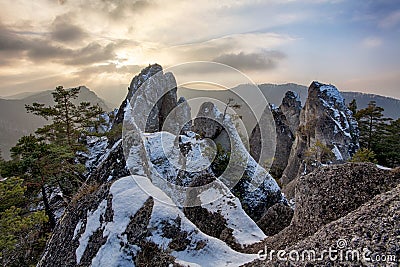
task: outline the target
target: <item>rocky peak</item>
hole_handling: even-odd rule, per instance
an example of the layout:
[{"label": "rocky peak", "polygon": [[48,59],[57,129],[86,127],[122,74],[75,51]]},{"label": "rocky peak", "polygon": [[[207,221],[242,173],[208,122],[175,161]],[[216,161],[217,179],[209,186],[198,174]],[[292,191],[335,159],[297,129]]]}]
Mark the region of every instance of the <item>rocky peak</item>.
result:
[{"label": "rocky peak", "polygon": [[[294,144],[291,151],[287,166],[282,176],[282,180],[285,185],[300,175],[307,173],[317,167],[319,159],[314,159],[310,157],[311,151],[325,150],[325,152],[317,152],[319,158],[326,156],[325,162],[340,163],[349,159],[359,146],[358,141],[358,129],[356,120],[353,118],[352,113],[346,106],[343,97],[335,86],[323,84],[318,82],[312,82],[309,88],[307,101],[300,114],[300,121]],[[331,152],[327,152],[328,148]]]},{"label": "rocky peak", "polygon": [[141,71],[140,73],[133,78],[128,89],[128,94],[126,98],[128,99],[132,98],[133,95],[143,83],[147,80],[152,76],[158,73],[163,71],[163,67],[158,64],[152,64],[154,65],[150,65],[142,70]]},{"label": "rocky peak", "polygon": [[[301,102],[297,93],[291,91],[287,91],[281,105],[278,107],[271,105],[270,110],[265,110],[260,121],[267,120],[267,114],[271,111],[275,123],[276,137],[276,146],[274,158],[270,170],[271,175],[277,179],[281,177],[283,172],[287,165],[291,149],[295,138],[295,134],[299,125],[299,120],[301,108]],[[251,133],[249,142],[251,155],[257,160],[259,160],[261,152],[261,130],[258,123]]]},{"label": "rocky peak", "polygon": [[346,108],[345,107],[345,103],[344,99],[338,89],[334,86],[330,84],[325,84],[315,81],[313,81],[310,86],[308,90],[308,99],[312,100],[317,99],[318,99],[323,102],[326,106],[330,106],[342,109]]},{"label": "rocky peak", "polygon": [[[161,130],[168,115],[178,104],[177,96],[176,92],[177,88],[175,77],[172,73],[163,73],[163,70],[161,66],[157,64],[153,64],[148,66],[133,78],[128,89],[128,93],[125,99],[121,104],[114,122],[115,125],[123,123],[125,109],[127,106],[127,102],[133,98],[137,98],[137,96],[147,96],[147,101],[157,101],[149,114],[144,114],[147,115],[146,132],[156,132]],[[137,91],[140,89],[141,93]]]},{"label": "rocky peak", "polygon": [[[282,229],[281,223],[272,226],[267,219],[262,220],[262,229],[256,222],[263,217],[271,207],[276,206],[269,214],[287,214],[284,220],[287,224],[291,213],[276,181],[249,154],[228,114],[223,115],[213,103],[203,103],[199,113],[207,121],[195,120],[195,126],[191,128],[190,107],[183,97],[177,101],[175,77],[170,73],[163,73],[161,66],[152,64],[132,80],[127,97],[122,104],[114,125],[123,124],[123,137],[107,144],[107,140],[94,140],[90,152],[90,173],[87,183],[94,186],[82,192],[67,209],[54,231],[39,266],[57,266],[61,265],[76,266],[180,266],[237,266],[253,260],[258,255],[242,253],[244,249],[266,238],[264,232],[273,233]],[[214,157],[215,144],[223,144],[230,149],[229,162],[223,175],[217,175],[211,167]]]},{"label": "rocky peak", "polygon": [[194,122],[193,130],[204,136],[213,140],[217,144],[230,153],[230,160],[223,173],[219,178],[223,182],[231,189],[233,194],[239,198],[246,212],[256,221],[260,220],[271,206],[281,202],[286,203],[286,200],[281,193],[280,189],[273,177],[262,167],[257,162],[249,153],[242,141],[237,130],[232,121],[229,114],[224,114],[218,110],[217,106],[210,102],[206,102],[201,106],[197,117]]},{"label": "rocky peak", "polygon": [[300,121],[299,119],[302,106],[301,105],[301,101],[299,96],[296,92],[288,91],[285,95],[279,108],[285,117],[287,121],[287,123],[293,135],[294,135],[297,130]]}]

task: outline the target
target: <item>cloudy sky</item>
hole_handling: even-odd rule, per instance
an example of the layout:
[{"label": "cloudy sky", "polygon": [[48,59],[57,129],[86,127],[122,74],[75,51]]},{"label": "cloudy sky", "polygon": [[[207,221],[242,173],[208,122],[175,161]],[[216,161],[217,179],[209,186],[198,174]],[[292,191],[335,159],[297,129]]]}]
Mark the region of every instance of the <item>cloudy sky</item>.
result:
[{"label": "cloudy sky", "polygon": [[230,65],[242,71],[257,83],[282,83],[291,82],[308,85],[314,80],[335,84],[340,90],[369,92],[400,98],[400,2],[395,0],[314,0],[269,0],[263,1],[209,0],[195,1],[173,0],[18,0],[0,0],[0,95],[5,96],[27,91],[36,91],[54,88],[58,85],[71,86],[86,85],[104,98],[109,99],[118,95],[123,95],[131,79],[143,66],[157,62],[165,67],[189,61],[215,61]]}]

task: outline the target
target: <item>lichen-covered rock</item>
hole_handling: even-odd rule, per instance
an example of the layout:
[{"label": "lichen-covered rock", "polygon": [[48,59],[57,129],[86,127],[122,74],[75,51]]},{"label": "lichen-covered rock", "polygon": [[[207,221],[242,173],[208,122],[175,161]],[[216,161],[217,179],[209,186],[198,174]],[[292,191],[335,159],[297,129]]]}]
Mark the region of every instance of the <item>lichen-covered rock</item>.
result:
[{"label": "lichen-covered rock", "polygon": [[353,118],[352,113],[346,106],[343,98],[337,88],[332,85],[327,85],[317,82],[313,82],[309,88],[307,101],[300,114],[300,122],[299,127],[296,133],[296,138],[291,151],[287,166],[282,175],[282,181],[285,185],[300,175],[307,173],[314,169],[314,165],[306,164],[305,160],[307,152],[319,143],[330,149],[334,157],[330,160],[335,163],[343,162],[349,159],[359,146],[358,141],[358,129],[356,120]]},{"label": "lichen-covered rock", "polygon": [[[376,196],[355,210],[342,217],[337,220],[323,226],[317,231],[310,236],[303,239],[285,248],[285,252],[296,251],[301,255],[305,252],[312,251],[316,253],[314,258],[309,258],[309,254],[305,254],[304,260],[299,256],[299,260],[295,259],[289,259],[285,261],[281,261],[274,257],[271,260],[267,255],[265,260],[257,260],[244,266],[341,266],[383,266],[394,267],[399,266],[400,260],[400,241],[399,237],[400,205],[400,186],[398,186],[389,191]],[[330,250],[336,251],[330,259],[327,253],[321,257],[323,250]],[[262,256],[265,251],[265,246],[261,253]],[[344,256],[340,258],[340,250]],[[267,250],[272,251],[267,246]]]},{"label": "lichen-covered rock", "polygon": [[257,224],[263,231],[267,236],[272,236],[278,233],[288,226],[289,226],[293,216],[294,212],[292,208],[282,203],[277,203],[270,208],[266,213],[257,223]]},{"label": "lichen-covered rock", "polygon": [[274,236],[267,238],[265,243],[269,248],[278,249],[287,247],[314,234],[319,229],[323,226],[342,217],[355,210],[375,196],[391,190],[400,183],[400,174],[399,170],[390,171],[377,168],[374,164],[362,163],[348,163],[346,164],[323,167],[305,176],[300,177],[298,181],[295,194],[296,206],[291,224],[286,228]]}]

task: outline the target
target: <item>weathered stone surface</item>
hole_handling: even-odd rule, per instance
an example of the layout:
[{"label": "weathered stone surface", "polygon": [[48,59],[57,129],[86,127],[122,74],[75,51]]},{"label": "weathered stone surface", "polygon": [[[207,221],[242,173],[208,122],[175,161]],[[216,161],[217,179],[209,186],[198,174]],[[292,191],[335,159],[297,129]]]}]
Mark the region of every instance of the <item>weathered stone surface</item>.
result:
[{"label": "weathered stone surface", "polygon": [[141,71],[139,75],[135,76],[132,80],[129,87],[128,86],[128,91],[127,95],[125,99],[118,110],[117,114],[114,121],[113,127],[117,127],[115,126],[123,123],[125,109],[129,100],[131,99],[133,95],[149,77],[150,77],[161,71],[162,71],[162,67],[157,64],[153,64],[155,65],[150,65]]},{"label": "weathered stone surface", "polygon": [[110,180],[115,179],[126,176],[130,174],[128,169],[126,168],[126,164],[124,155],[123,150],[122,141],[121,139],[114,143],[114,144],[98,161],[95,169],[90,173],[88,177],[88,181],[92,182],[96,182],[103,183]]},{"label": "weathered stone surface", "polygon": [[282,181],[285,185],[300,175],[309,172],[315,168],[315,164],[308,164],[305,162],[306,156],[306,152],[313,148],[318,142],[330,149],[335,157],[330,160],[335,163],[343,162],[349,159],[359,146],[358,141],[358,130],[357,123],[353,117],[351,112],[346,106],[343,98],[337,88],[332,85],[325,85],[314,81],[309,88],[307,101],[300,114],[300,122],[295,141],[292,148],[288,162],[288,165],[282,175]]},{"label": "weathered stone surface", "polygon": [[323,167],[305,176],[300,177],[296,189],[296,206],[291,225],[274,236],[268,238],[265,243],[269,248],[278,249],[284,248],[290,246],[307,237],[312,235],[319,229],[325,225],[340,218],[357,209],[362,205],[370,200],[375,196],[389,191],[395,187],[400,183],[400,170],[389,171],[377,168],[374,164],[360,163],[348,163],[346,164]]},{"label": "weathered stone surface", "polygon": [[287,125],[289,126],[290,130],[293,134],[295,134],[299,125],[300,121],[300,114],[302,106],[301,105],[301,101],[297,93],[290,91],[286,91],[285,95],[279,108],[285,117],[287,121]]},{"label": "weathered stone surface", "polygon": [[215,110],[216,108],[214,104],[210,102],[204,102],[201,106],[197,115],[193,123],[192,130],[204,138],[216,139],[220,135],[224,129],[223,125],[221,124],[220,119],[215,116]]},{"label": "weathered stone surface", "polygon": [[229,162],[225,171],[219,178],[232,192],[235,196],[239,198],[245,211],[253,220],[258,221],[269,208],[277,203],[286,201],[282,195],[279,187],[273,177],[251,157],[243,143],[229,115],[221,113],[215,105],[210,102],[206,102],[200,108],[198,117],[207,117],[207,121],[195,120],[193,129],[198,131],[199,134],[214,140],[215,144],[220,144],[229,154]]},{"label": "weathered stone surface", "polygon": [[278,233],[288,226],[292,219],[294,213],[293,209],[286,205],[282,203],[277,203],[270,208],[266,213],[257,223],[257,224],[264,232],[267,236],[272,236]]},{"label": "weathered stone surface", "polygon": [[[190,122],[190,109],[184,99],[180,99],[181,101],[178,110],[174,110],[178,107],[177,92],[177,86],[175,78],[172,73],[163,73],[162,67],[157,64],[153,64],[142,70],[140,74],[134,77],[128,89],[128,95],[121,105],[116,116],[114,123],[114,128],[123,123],[126,108],[131,108],[135,110],[135,116],[138,117],[136,122],[138,127],[145,132],[157,132],[162,130],[172,132],[177,132],[176,128],[181,129],[186,123]],[[164,126],[168,117],[169,123]]]},{"label": "weathered stone surface", "polygon": [[[275,124],[276,130],[276,147],[274,156],[271,162],[259,162],[271,166],[269,171],[272,176],[277,179],[281,178],[283,172],[288,164],[290,153],[295,137],[296,132],[299,124],[299,119],[301,108],[301,103],[296,94],[288,90],[279,108],[271,107],[271,110]],[[249,142],[250,146],[250,153],[252,157],[258,161],[260,160],[261,150],[261,133],[259,125],[258,123],[251,133]],[[266,109],[261,119],[261,125],[264,125],[266,117],[268,111]]]},{"label": "weathered stone surface", "polygon": [[[332,254],[338,258],[334,261],[325,254],[324,260],[315,260],[313,261],[306,257],[302,260],[298,261],[294,260],[278,261],[276,257],[269,261],[262,261],[258,260],[243,266],[350,266],[399,266],[400,252],[399,226],[400,216],[400,186],[397,187],[385,193],[380,194],[345,216],[333,222],[323,226],[312,235],[289,246],[284,250],[288,253],[291,251],[298,251],[300,255],[305,251],[316,251],[316,258],[320,257],[324,250],[331,248],[334,250],[341,251],[345,254],[349,251],[357,251],[356,254],[348,254],[349,258],[344,257],[341,261],[338,253]],[[338,248],[338,240],[344,243]]]},{"label": "weathered stone surface", "polygon": [[167,112],[167,117],[165,119],[163,124],[162,129],[163,130],[176,134],[181,134],[185,132],[186,131],[190,131],[191,129],[191,109],[187,102],[182,96],[178,101],[177,104],[174,109],[172,109],[168,114]]},{"label": "weathered stone surface", "polygon": [[287,166],[290,153],[294,140],[294,134],[291,129],[288,121],[282,111],[278,108],[279,109],[273,109],[272,112],[275,121],[276,131],[276,147],[274,159],[270,169],[270,173],[275,179],[279,179],[282,175],[284,170]]}]

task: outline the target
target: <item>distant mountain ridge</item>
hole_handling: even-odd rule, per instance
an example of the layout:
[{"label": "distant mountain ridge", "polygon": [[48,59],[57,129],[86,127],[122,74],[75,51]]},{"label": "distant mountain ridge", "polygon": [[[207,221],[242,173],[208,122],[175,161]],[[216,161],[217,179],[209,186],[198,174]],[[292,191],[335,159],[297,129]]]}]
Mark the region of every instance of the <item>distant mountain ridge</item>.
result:
[{"label": "distant mountain ridge", "polygon": [[[348,92],[340,91],[345,100],[346,105],[354,99],[357,101],[358,109],[366,108],[370,101],[376,101],[377,105],[382,107],[385,109],[384,114],[387,117],[395,119],[400,118],[400,99],[393,98],[379,95],[362,93],[360,92]],[[304,104],[308,94],[308,87],[294,83],[280,84],[271,84],[268,83],[264,84],[259,84],[258,86],[270,104],[277,106],[280,105],[287,91],[291,91],[297,93],[303,105]],[[225,90],[201,90],[186,88],[178,88],[178,94],[188,99],[195,97],[207,96],[211,98],[215,98],[223,102],[226,102],[228,98],[232,98],[241,105],[242,100],[238,99],[234,92],[241,92],[241,94],[246,90],[254,90],[254,86],[244,84],[235,87],[232,89],[233,93]]]},{"label": "distant mountain ridge", "polygon": [[[39,127],[41,127],[49,122],[35,115],[27,113],[25,107],[26,104],[30,105],[35,102],[42,103],[46,105],[53,105],[54,103],[53,98],[51,94],[52,90],[48,90],[32,94],[23,93],[10,97],[23,97],[20,99],[4,99],[0,98],[0,147],[3,157],[7,159],[10,157],[10,148],[14,146],[20,137],[34,132]],[[94,104],[98,104],[106,111],[110,110],[106,103],[93,92],[84,86],[80,86],[81,90],[79,97],[75,102],[77,103],[84,102],[89,102]]]},{"label": "distant mountain ridge", "polygon": [[341,92],[343,96],[346,100],[346,103],[349,103],[352,99],[356,99],[357,104],[359,109],[367,107],[370,101],[376,101],[377,106],[383,107],[385,109],[383,113],[387,117],[391,118],[396,119],[400,117],[400,100],[394,98],[373,94],[369,94],[358,92]]}]

